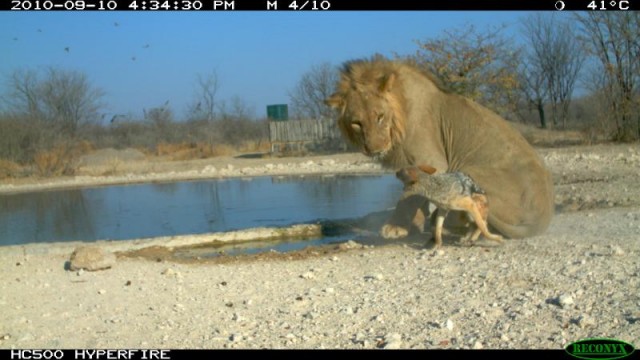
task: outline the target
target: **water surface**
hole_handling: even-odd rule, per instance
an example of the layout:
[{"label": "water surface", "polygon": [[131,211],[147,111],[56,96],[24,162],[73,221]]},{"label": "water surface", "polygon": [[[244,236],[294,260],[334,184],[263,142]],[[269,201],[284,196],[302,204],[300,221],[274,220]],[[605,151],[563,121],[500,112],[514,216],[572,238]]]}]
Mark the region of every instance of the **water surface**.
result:
[{"label": "water surface", "polygon": [[342,176],[263,177],[244,179],[212,180],[118,186],[0,195],[0,245],[66,241],[117,240],[226,231],[265,226],[281,226],[318,221],[359,217],[395,206],[401,191],[401,184],[392,176]]}]

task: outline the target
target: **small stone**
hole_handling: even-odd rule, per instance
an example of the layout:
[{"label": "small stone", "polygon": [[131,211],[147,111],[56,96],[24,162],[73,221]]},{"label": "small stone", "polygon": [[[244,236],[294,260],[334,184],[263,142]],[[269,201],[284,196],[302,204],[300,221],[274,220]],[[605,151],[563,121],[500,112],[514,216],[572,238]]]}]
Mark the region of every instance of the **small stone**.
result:
[{"label": "small stone", "polygon": [[625,254],[625,252],[621,247],[616,245],[612,245],[611,247],[610,245],[611,250],[611,254],[615,256],[624,256]]},{"label": "small stone", "polygon": [[301,278],[306,279],[311,279],[315,277],[313,273],[309,271],[310,272],[306,272],[300,275]]},{"label": "small stone", "polygon": [[98,289],[98,294],[102,295],[105,294],[106,294],[106,290],[102,289],[100,289],[99,291]]},{"label": "small stone", "polygon": [[349,240],[348,242],[342,243],[338,245],[338,249],[342,250],[359,249],[363,247],[364,246],[352,240]]},{"label": "small stone", "polygon": [[331,294],[332,292],[333,294],[335,290],[333,288],[329,287],[330,288],[326,288],[325,291],[325,292]]},{"label": "small stone", "polygon": [[83,270],[94,271],[108,269],[114,266],[116,262],[116,256],[112,253],[104,250],[97,246],[81,246],[74,250],[70,257],[69,269],[72,271]]},{"label": "small stone", "polygon": [[574,304],[574,300],[573,299],[570,295],[566,294],[561,294],[558,298],[558,303],[562,308],[566,308]]},{"label": "small stone", "polygon": [[378,273],[379,274],[367,275],[364,278],[365,281],[382,280],[384,279],[384,277],[383,275]]},{"label": "small stone", "polygon": [[483,347],[482,343],[479,341],[475,341],[473,345],[473,349],[482,349]]},{"label": "small stone", "polygon": [[506,334],[502,334],[500,338],[502,341],[506,342],[510,341],[510,339]]},{"label": "small stone", "polygon": [[330,259],[330,261],[337,261],[338,259],[338,257],[336,256],[332,256]]},{"label": "small stone", "polygon": [[400,334],[395,333],[391,333],[391,334],[386,335],[384,339],[384,344],[383,348],[386,349],[400,349],[402,345],[402,339]]},{"label": "small stone", "polygon": [[170,268],[168,268],[161,272],[162,275],[172,276],[176,275],[176,271]]},{"label": "small stone", "polygon": [[317,313],[313,312],[309,312],[305,314],[304,313],[303,317],[311,320],[316,319],[317,319],[319,315]]},{"label": "small stone", "polygon": [[445,327],[450,331],[452,331],[454,327],[454,324],[452,320],[451,319],[447,319],[445,323]]},{"label": "small stone", "polygon": [[576,321],[577,325],[581,328],[591,327],[595,327],[596,326],[596,322],[593,318],[588,315],[584,314],[583,314],[578,317]]}]

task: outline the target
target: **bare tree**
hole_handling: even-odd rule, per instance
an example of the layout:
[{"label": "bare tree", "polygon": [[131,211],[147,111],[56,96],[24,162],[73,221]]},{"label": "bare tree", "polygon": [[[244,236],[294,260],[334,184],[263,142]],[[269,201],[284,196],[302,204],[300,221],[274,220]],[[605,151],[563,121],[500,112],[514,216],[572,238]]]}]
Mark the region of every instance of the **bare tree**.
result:
[{"label": "bare tree", "polygon": [[488,28],[483,31],[478,30],[472,25],[467,25],[463,28],[445,31],[442,35],[436,38],[416,42],[419,48],[416,54],[408,57],[409,61],[440,78],[451,91],[471,98],[488,106],[501,113],[513,112],[517,105],[520,94],[516,68],[519,62],[519,51],[511,40],[502,35],[503,27]]},{"label": "bare tree", "polygon": [[69,71],[50,68],[45,71],[43,76],[34,71],[26,71],[18,70],[10,76],[9,84],[11,89],[7,97],[11,107],[17,114],[26,115],[30,118],[49,122],[60,132],[66,136],[76,137],[80,124],[96,121],[99,117],[99,111],[103,106],[100,100],[104,95],[103,91],[92,86],[85,74],[75,71]]},{"label": "bare tree", "polygon": [[315,65],[303,75],[293,90],[288,93],[291,101],[292,112],[296,118],[305,118],[312,119],[327,118],[332,116],[332,111],[323,101],[335,92],[335,85],[339,78],[339,73],[338,68],[326,62],[318,65]]},{"label": "bare tree", "polygon": [[520,81],[521,89],[527,102],[537,110],[541,128],[547,128],[547,125],[544,106],[548,98],[548,88],[546,85],[546,79],[543,70],[535,62],[535,58],[528,61],[523,62],[520,68]]},{"label": "bare tree", "polygon": [[7,110],[34,118],[41,117],[38,90],[39,86],[38,73],[33,70],[15,70],[9,77],[8,81],[9,89],[9,93],[3,97]]},{"label": "bare tree", "polygon": [[216,97],[219,89],[219,81],[216,70],[212,70],[209,74],[196,74],[196,80],[197,82],[196,87],[197,97],[193,104],[190,105],[189,113],[191,118],[205,119],[208,121],[212,121],[215,117],[215,111],[217,106],[218,106]]},{"label": "bare tree", "polygon": [[169,107],[167,101],[164,105],[145,110],[145,120],[151,127],[156,143],[165,142],[172,142],[180,134],[176,134],[174,124],[174,117],[172,109]]},{"label": "bare tree", "polygon": [[220,101],[218,108],[222,118],[229,119],[242,119],[251,120],[255,118],[255,109],[247,104],[245,100],[238,96],[234,95],[227,101]]},{"label": "bare tree", "polygon": [[246,101],[238,96],[234,96],[227,101],[221,101],[219,109],[220,116],[216,123],[217,131],[221,136],[222,142],[232,145],[238,145],[247,141],[260,141],[266,137],[266,128],[265,124],[255,120],[255,110],[245,102]]},{"label": "bare tree", "polygon": [[596,13],[587,12],[575,15],[582,26],[583,35],[582,40],[591,55],[595,56],[600,61],[600,71],[603,75],[602,93],[605,97],[609,108],[607,113],[610,121],[615,123],[614,139],[625,141],[640,140],[640,99],[638,85],[640,81],[640,30],[640,12],[616,12]]},{"label": "bare tree", "polygon": [[79,125],[83,123],[96,121],[99,117],[99,111],[101,107],[99,100],[104,94],[100,89],[94,88],[90,85],[86,75],[82,73],[74,71],[67,71],[49,68],[47,72],[46,79],[41,85],[41,91],[42,101],[50,119],[61,125],[64,132],[72,136],[76,135]]},{"label": "bare tree", "polygon": [[569,36],[573,31],[573,24],[567,21],[561,21],[552,15],[534,14],[523,21],[523,32],[528,42],[528,69],[529,74],[524,76],[534,80],[540,80],[541,75],[545,81],[541,83],[534,81],[528,85],[544,86],[551,104],[552,111],[551,115],[553,124],[556,128],[561,122],[563,128],[566,127],[570,103],[577,79],[585,58],[579,43]]}]

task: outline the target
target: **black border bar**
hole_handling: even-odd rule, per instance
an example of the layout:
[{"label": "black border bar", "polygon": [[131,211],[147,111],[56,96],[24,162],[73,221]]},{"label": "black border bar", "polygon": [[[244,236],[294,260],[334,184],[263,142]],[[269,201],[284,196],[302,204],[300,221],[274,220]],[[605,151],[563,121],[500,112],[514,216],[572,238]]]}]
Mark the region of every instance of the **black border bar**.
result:
[{"label": "black border bar", "polygon": [[605,11],[638,10],[640,0],[0,0],[0,10],[19,11],[115,11],[238,11],[247,10],[256,11],[454,11],[559,11]]},{"label": "black border bar", "polygon": [[[294,359],[299,360],[301,355],[307,355],[314,350],[271,350],[267,349],[259,350],[208,350],[134,349],[130,350],[122,349],[17,349],[12,350],[0,349],[0,360],[168,360],[215,359],[219,356],[238,356],[241,352],[250,353],[246,355],[265,356],[273,355],[282,360]],[[427,350],[394,350],[388,351],[370,350],[329,350],[321,350],[324,356],[341,353],[345,355],[368,355],[385,358],[396,358],[400,356],[422,360],[430,356],[437,358],[458,359],[473,359],[487,356],[496,360],[520,358],[529,355],[534,358],[549,360],[576,360],[563,350]]]}]

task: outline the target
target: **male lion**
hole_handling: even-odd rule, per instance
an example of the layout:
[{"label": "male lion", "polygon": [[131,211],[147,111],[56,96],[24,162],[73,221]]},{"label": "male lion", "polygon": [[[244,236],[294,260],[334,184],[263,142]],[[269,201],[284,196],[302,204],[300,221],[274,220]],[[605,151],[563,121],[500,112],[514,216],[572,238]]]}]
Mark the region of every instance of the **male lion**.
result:
[{"label": "male lion", "polygon": [[[461,171],[471,176],[485,191],[492,204],[488,223],[504,235],[511,238],[520,238],[539,234],[546,230],[553,214],[553,186],[551,176],[536,152],[519,133],[497,114],[471,100],[444,90],[431,75],[424,73],[405,63],[376,58],[371,60],[355,60],[344,64],[336,92],[325,102],[339,113],[338,125],[346,139],[361,149],[363,153],[378,160],[386,167],[395,169],[429,163],[438,173]],[[381,230],[382,237],[390,238],[402,237],[407,235],[418,210],[425,211],[425,198],[416,196],[399,201],[394,213]]]}]

